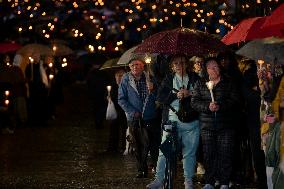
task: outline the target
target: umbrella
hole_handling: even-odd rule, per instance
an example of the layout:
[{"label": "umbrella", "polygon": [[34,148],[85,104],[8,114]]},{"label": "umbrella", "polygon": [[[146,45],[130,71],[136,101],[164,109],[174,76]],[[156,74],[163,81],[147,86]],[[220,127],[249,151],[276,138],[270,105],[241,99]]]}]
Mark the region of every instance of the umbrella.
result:
[{"label": "umbrella", "polygon": [[64,56],[68,55],[73,54],[73,50],[69,47],[63,44],[59,43],[53,43],[52,46],[53,52],[55,56]]},{"label": "umbrella", "polygon": [[33,56],[34,54],[45,55],[53,55],[53,53],[52,49],[47,46],[41,44],[37,44],[33,43],[35,44],[29,44],[24,46],[17,51],[17,54],[20,54],[26,56]]},{"label": "umbrella", "polygon": [[100,69],[101,70],[113,68],[127,67],[128,65],[127,63],[123,64],[118,64],[118,62],[119,58],[112,58],[114,59],[110,59],[105,62]]},{"label": "umbrella", "polygon": [[6,53],[15,51],[22,47],[20,44],[11,42],[7,42],[3,43],[0,43],[0,53]]},{"label": "umbrella", "polygon": [[177,29],[169,30],[157,33],[149,37],[142,42],[137,48],[134,52],[139,53],[151,53],[172,54],[170,55],[179,54],[184,54],[189,56],[198,55],[203,55],[211,53],[222,52],[227,50],[227,47],[220,40],[213,36],[207,33],[199,31],[186,28],[179,28]]},{"label": "umbrella", "polygon": [[131,48],[124,52],[120,58],[119,59],[117,63],[118,65],[122,64],[123,65],[128,64],[132,59],[137,58],[145,60],[147,57],[151,58],[151,62],[155,62],[156,60],[157,54],[152,53],[152,54],[139,53],[135,53],[135,51],[137,48],[137,46],[135,46]]},{"label": "umbrella", "polygon": [[255,40],[248,43],[236,52],[236,54],[241,55],[256,61],[259,60],[263,60],[267,62],[284,64],[284,39],[282,39],[271,37],[272,38],[267,38],[263,39]]},{"label": "umbrella", "polygon": [[277,29],[269,28],[261,28],[265,21],[266,21],[267,17],[255,17],[253,18],[249,18],[242,21],[233,28],[235,29],[232,30],[222,38],[222,42],[223,42],[228,45],[236,43],[243,42],[255,39],[259,39],[269,37],[275,36],[276,37],[283,37],[284,33]]},{"label": "umbrella", "polygon": [[282,3],[278,8],[274,10],[270,16],[268,16],[268,17],[265,21],[262,27],[265,28],[278,27],[282,28],[283,31],[284,29],[284,3]]}]

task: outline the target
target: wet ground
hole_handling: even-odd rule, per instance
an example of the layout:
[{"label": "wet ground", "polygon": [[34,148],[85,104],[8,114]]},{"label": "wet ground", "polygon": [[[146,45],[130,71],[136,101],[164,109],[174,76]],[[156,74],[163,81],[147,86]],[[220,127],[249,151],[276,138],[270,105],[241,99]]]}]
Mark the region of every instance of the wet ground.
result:
[{"label": "wet ground", "polygon": [[[91,109],[88,100],[86,88],[84,84],[72,84],[64,89],[65,99],[64,104],[58,107],[56,119],[49,121],[48,126],[17,128],[13,135],[0,135],[0,189],[63,189],[68,188],[81,189],[85,188],[106,189],[143,189],[151,180],[152,175],[146,179],[138,179],[134,178],[136,173],[135,163],[132,156],[125,156],[118,154],[109,154],[104,152],[107,146],[108,132],[108,128],[97,130],[93,126]],[[184,188],[183,184],[183,180],[179,174],[177,181],[177,185],[175,189]],[[196,189],[201,188],[200,184],[196,183]]]}]

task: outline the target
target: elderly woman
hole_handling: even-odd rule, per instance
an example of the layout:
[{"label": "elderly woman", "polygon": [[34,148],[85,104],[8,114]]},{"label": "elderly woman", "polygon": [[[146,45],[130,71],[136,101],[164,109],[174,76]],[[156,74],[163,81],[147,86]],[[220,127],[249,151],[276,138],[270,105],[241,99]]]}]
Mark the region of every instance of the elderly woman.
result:
[{"label": "elderly woman", "polygon": [[[191,101],[191,91],[194,84],[199,78],[194,72],[188,73],[186,72],[188,61],[187,57],[183,56],[175,56],[171,59],[171,63],[173,74],[166,76],[162,83],[161,87],[158,92],[158,101],[164,106],[163,111],[163,123],[170,121],[172,125],[176,127],[178,140],[181,141],[183,160],[183,164],[185,181],[184,183],[186,189],[190,189],[193,188],[192,178],[195,174],[196,158],[196,152],[198,147],[199,139],[200,131],[199,133],[198,114],[191,107],[190,103]],[[161,188],[163,185],[165,174],[166,159],[164,155],[160,149],[159,156],[156,171],[155,180],[146,186],[150,189]],[[177,116],[176,112],[181,104],[180,101],[183,101],[185,110],[191,116],[190,120],[180,120],[181,118]],[[167,139],[168,132],[164,131],[163,130],[162,143]],[[176,111],[172,110],[175,109]]]},{"label": "elderly woman", "polygon": [[220,181],[221,189],[228,189],[229,181],[232,170],[232,161],[235,131],[233,126],[234,118],[234,107],[239,103],[239,96],[233,83],[226,77],[220,73],[220,65],[216,58],[209,58],[205,63],[207,73],[213,85],[213,93],[214,101],[212,98],[206,82],[202,80],[196,83],[193,92],[192,101],[192,105],[195,110],[199,112],[199,117],[202,141],[205,171],[205,179],[206,185],[202,188],[207,189],[214,189],[215,178]]}]

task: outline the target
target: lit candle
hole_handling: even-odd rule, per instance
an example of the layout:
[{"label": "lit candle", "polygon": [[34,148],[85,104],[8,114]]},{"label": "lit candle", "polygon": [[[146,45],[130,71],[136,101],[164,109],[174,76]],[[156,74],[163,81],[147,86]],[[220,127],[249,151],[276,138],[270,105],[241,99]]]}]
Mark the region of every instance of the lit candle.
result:
[{"label": "lit candle", "polygon": [[54,77],[54,75],[50,74],[49,77],[49,78],[51,81]]},{"label": "lit candle", "polygon": [[111,86],[107,86],[107,91],[110,92],[111,90]]},{"label": "lit candle", "polygon": [[260,69],[261,69],[263,64],[264,64],[264,61],[263,60],[259,60],[256,62],[260,65]]},{"label": "lit candle", "polygon": [[5,95],[8,96],[9,96],[10,92],[7,90],[6,92],[5,90]]},{"label": "lit candle", "polygon": [[5,100],[5,105],[9,105],[9,100]]},{"label": "lit candle", "polygon": [[110,96],[111,86],[107,86],[108,96]]},{"label": "lit candle", "polygon": [[214,82],[212,81],[210,81],[206,83],[208,89],[209,89],[211,97],[212,102],[215,102],[213,92]]}]

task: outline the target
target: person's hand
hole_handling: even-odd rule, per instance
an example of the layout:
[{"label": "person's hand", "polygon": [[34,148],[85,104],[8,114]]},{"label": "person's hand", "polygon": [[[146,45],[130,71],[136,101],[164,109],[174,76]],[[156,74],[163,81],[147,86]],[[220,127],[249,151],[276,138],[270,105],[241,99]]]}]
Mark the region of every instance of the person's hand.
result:
[{"label": "person's hand", "polygon": [[154,88],[154,84],[152,82],[148,81],[145,83],[147,84],[147,88],[149,92],[152,92]]},{"label": "person's hand", "polygon": [[135,112],[134,114],[134,118],[138,119],[139,118],[141,117],[141,113],[139,112]]},{"label": "person's hand", "polygon": [[219,109],[219,105],[218,104],[214,102],[210,102],[209,107],[210,111],[215,112],[217,112]]},{"label": "person's hand", "polygon": [[180,89],[178,93],[177,91],[177,98],[180,99],[185,98],[191,95],[190,91],[186,89]]}]

